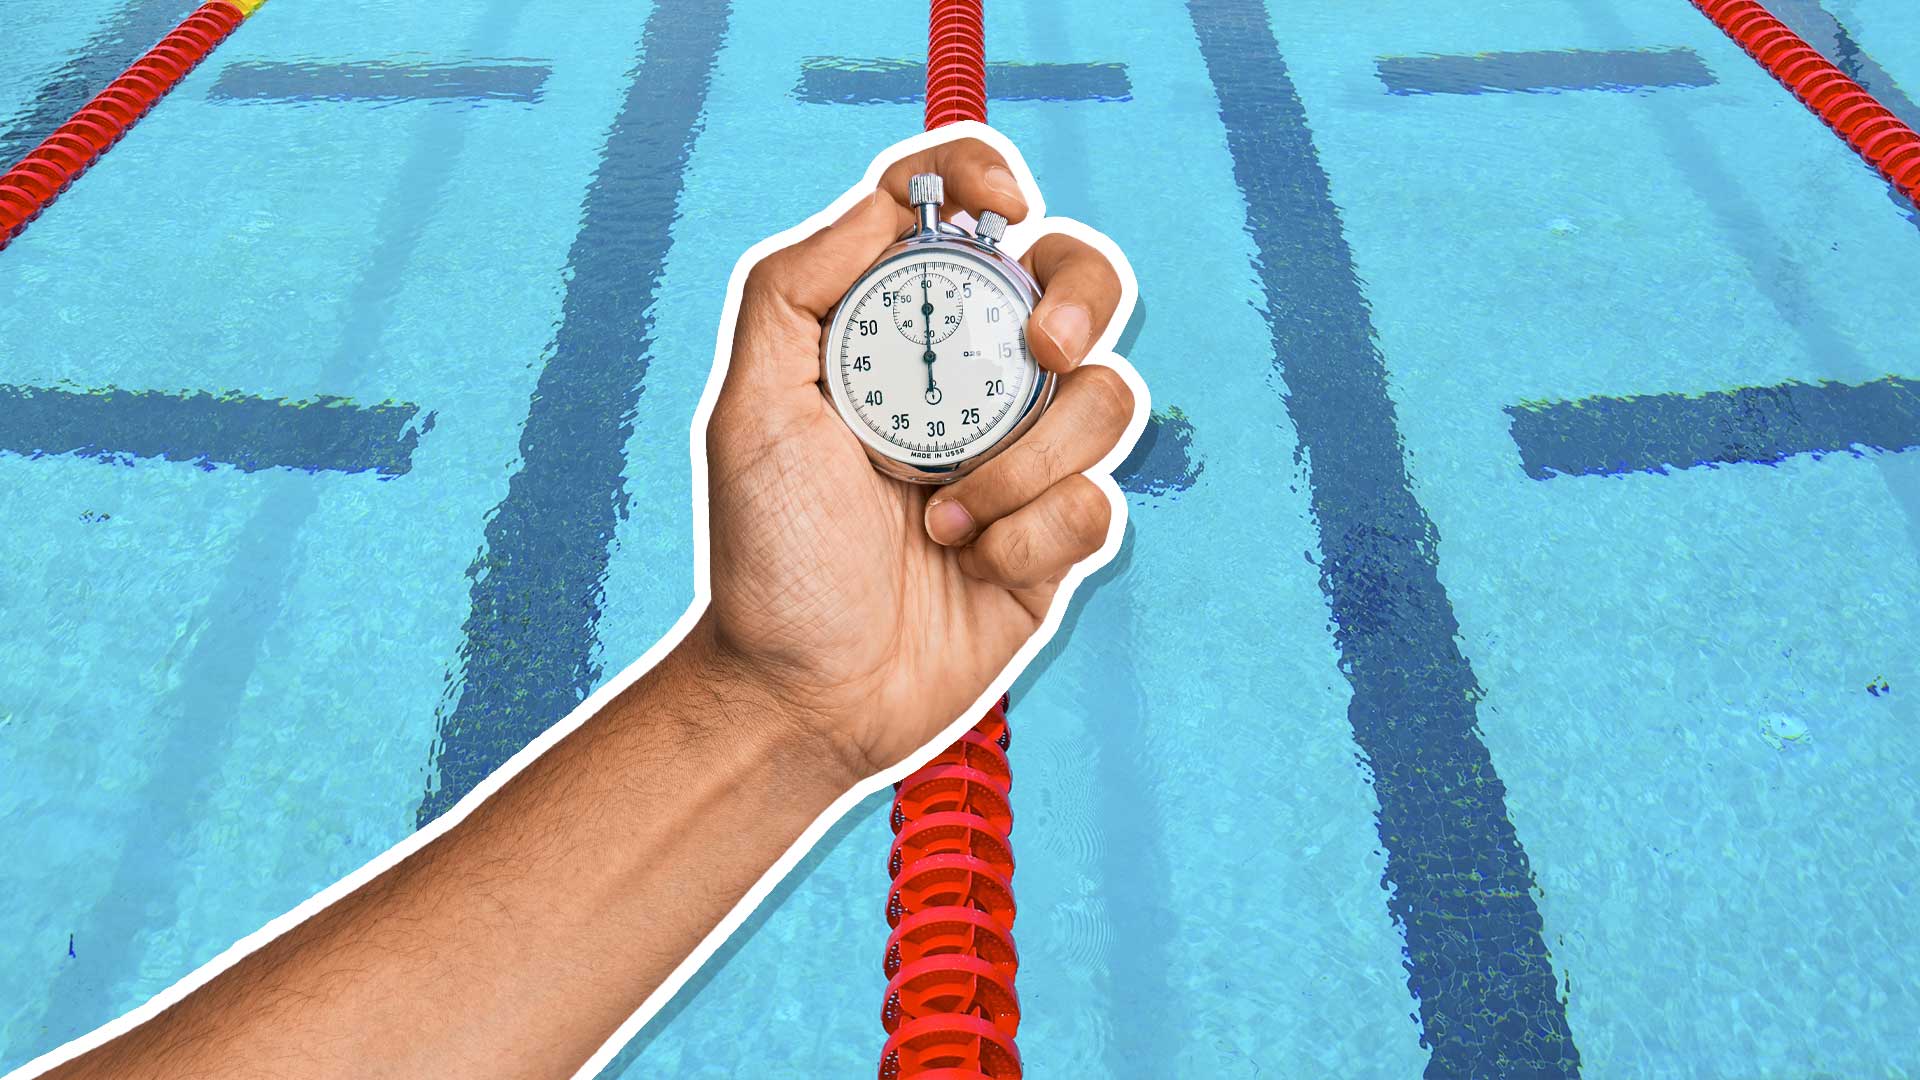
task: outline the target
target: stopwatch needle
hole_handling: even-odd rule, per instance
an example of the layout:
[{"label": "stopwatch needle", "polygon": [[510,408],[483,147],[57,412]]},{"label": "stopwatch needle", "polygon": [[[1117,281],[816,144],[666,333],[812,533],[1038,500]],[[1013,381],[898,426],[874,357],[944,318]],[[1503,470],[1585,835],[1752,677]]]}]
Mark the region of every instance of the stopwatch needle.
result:
[{"label": "stopwatch needle", "polygon": [[930,297],[930,278],[922,277],[923,301],[921,310],[923,318],[925,349],[923,359],[926,365],[928,382],[927,395],[929,402],[933,401],[937,390],[934,378],[933,367],[936,357],[933,347],[933,308]]}]

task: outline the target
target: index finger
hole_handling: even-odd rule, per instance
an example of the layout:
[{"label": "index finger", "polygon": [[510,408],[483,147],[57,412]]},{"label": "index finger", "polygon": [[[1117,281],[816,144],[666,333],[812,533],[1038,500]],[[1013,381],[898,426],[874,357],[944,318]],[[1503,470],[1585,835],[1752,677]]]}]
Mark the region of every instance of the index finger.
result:
[{"label": "index finger", "polygon": [[1117,311],[1123,292],[1120,276],[1099,249],[1065,233],[1050,233],[1036,242],[1020,260],[1041,286],[1043,295],[1034,310],[1028,329],[1028,341],[1035,359],[1046,369],[1059,373],[1070,371],[1084,360]]},{"label": "index finger", "polygon": [[1010,222],[1019,222],[1028,215],[1028,206],[1015,177],[1005,160],[995,149],[979,139],[963,138],[919,151],[893,164],[883,174],[879,186],[903,206],[910,205],[908,190],[910,178],[919,173],[937,173],[943,177],[946,209],[962,208],[977,219],[984,210],[996,211]]}]

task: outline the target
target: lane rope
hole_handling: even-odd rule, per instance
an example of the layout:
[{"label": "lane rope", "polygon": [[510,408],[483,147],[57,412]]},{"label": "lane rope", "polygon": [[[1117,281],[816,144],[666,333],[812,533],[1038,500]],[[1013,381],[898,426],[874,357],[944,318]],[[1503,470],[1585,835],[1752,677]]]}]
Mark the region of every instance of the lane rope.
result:
[{"label": "lane rope", "polygon": [[113,146],[172,89],[267,0],[208,0],[10,169],[0,177],[0,248],[2,250]]},{"label": "lane rope", "polygon": [[1920,205],[1920,136],[1755,0],[1688,0],[1822,120],[1910,201]]},{"label": "lane rope", "polygon": [[889,980],[883,997],[882,1026],[888,1033],[879,1068],[880,1080],[1019,1080],[1023,1069],[1015,1043],[1021,1012],[1014,984],[1019,961],[1012,934],[1016,911],[1012,887],[1010,735],[1004,696],[974,728],[925,766],[897,784],[890,822],[895,834],[887,863],[892,882],[886,913],[891,929],[882,968]]},{"label": "lane rope", "polygon": [[[889,890],[886,917],[891,929],[882,962],[887,983],[880,1016],[887,1035],[879,1066],[879,1080],[1019,1080],[1023,1070],[1015,1042],[1021,1014],[1014,986],[1019,961],[1012,934],[1016,911],[1012,886],[1010,731],[1005,696],[966,735],[896,786],[890,822],[895,838],[888,855]],[[987,119],[982,0],[931,0],[926,75],[925,129]]]}]

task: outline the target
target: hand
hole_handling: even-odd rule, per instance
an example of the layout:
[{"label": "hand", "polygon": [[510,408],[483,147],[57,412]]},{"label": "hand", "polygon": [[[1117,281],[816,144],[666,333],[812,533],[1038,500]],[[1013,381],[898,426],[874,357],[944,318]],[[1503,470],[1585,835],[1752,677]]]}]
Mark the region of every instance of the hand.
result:
[{"label": "hand", "polygon": [[938,489],[895,480],[878,473],[818,387],[822,322],[863,271],[915,221],[906,200],[909,176],[930,171],[944,176],[948,209],[993,210],[1018,223],[1029,210],[1005,161],[986,143],[964,138],[913,155],[887,168],[879,189],[829,227],[760,261],[746,279],[728,369],[707,430],[712,601],[701,623],[708,645],[825,739],[857,779],[894,764],[921,747],[976,699],[1041,625],[1067,572],[1106,542],[1114,505],[1086,474],[1118,442],[1134,413],[1134,394],[1113,368],[1079,364],[1114,314],[1122,295],[1119,275],[1095,249],[1062,233],[1043,236],[1021,260],[1045,293],[1025,329],[1037,362],[1061,376],[1052,406],[1017,443],[961,480]]}]

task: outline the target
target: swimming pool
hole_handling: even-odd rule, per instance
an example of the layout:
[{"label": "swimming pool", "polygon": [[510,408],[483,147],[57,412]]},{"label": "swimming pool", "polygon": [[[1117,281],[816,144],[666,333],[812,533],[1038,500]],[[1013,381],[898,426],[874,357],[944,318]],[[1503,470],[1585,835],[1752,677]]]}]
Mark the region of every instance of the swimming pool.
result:
[{"label": "swimming pool", "polygon": [[[1872,173],[1683,0],[1609,0],[1471,9],[1239,0],[1021,5],[999,1],[987,26],[997,125],[1021,145],[1054,211],[1104,228],[1133,260],[1145,306],[1126,347],[1164,416],[1135,469],[1131,542],[1014,693],[1022,1052],[1033,1076],[1470,1075],[1486,1053],[1587,1076],[1906,1076],[1920,1071],[1915,905],[1920,468],[1913,453],[1802,453],[1912,428],[1920,339],[1909,314],[1920,230]],[[402,837],[656,640],[692,595],[685,432],[705,378],[723,285],[740,250],[818,208],[921,117],[913,82],[846,61],[919,56],[921,7],[857,1],[834,23],[764,0],[302,4],[270,3],[0,259],[0,596],[9,630],[0,640],[0,1068],[15,1066],[127,1010]],[[865,1075],[877,1057],[886,825],[878,797],[849,817],[605,1075]],[[14,0],[21,32],[0,71],[0,157],[15,157],[192,7],[177,0]],[[1897,109],[1920,97],[1920,15],[1890,0],[1772,5]]]}]

